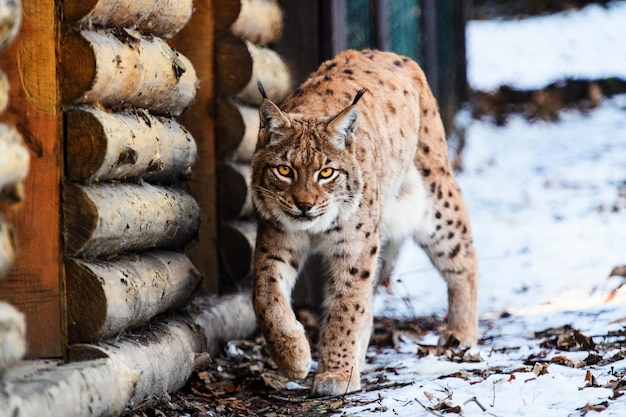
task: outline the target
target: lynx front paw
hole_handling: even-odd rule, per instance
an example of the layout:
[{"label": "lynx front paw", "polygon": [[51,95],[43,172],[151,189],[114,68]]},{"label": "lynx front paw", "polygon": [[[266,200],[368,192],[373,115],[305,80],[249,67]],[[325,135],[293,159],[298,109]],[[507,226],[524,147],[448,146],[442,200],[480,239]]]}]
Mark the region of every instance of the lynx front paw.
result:
[{"label": "lynx front paw", "polygon": [[466,332],[450,330],[446,330],[439,338],[438,343],[439,348],[456,348],[460,347],[463,348],[475,346],[477,342],[477,337],[476,332]]},{"label": "lynx front paw", "polygon": [[351,374],[349,371],[343,371],[339,372],[326,372],[316,375],[313,384],[313,394],[317,396],[333,396],[342,395],[348,392],[358,391],[361,387],[359,379],[358,372],[356,372],[356,376]]},{"label": "lynx front paw", "polygon": [[280,371],[288,378],[293,379],[304,379],[308,374],[311,364],[311,357],[309,344],[303,331],[281,337],[279,341],[272,343],[267,342],[271,355]]}]

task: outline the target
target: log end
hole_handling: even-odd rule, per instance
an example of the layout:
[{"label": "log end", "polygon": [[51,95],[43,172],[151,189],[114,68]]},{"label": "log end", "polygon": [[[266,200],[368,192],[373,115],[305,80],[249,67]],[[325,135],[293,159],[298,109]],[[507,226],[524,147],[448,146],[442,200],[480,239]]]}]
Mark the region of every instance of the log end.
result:
[{"label": "log end", "polygon": [[86,16],[94,7],[97,4],[98,0],[82,0],[80,1],[69,1],[63,2],[63,19],[68,23],[72,23],[77,21]]},{"label": "log end", "polygon": [[89,42],[77,33],[68,31],[64,31],[61,37],[60,48],[60,58],[59,62],[60,68],[59,74],[62,100],[68,102],[78,99],[82,95],[89,90],[96,77],[96,59],[95,54]]},{"label": "log end", "polygon": [[107,308],[107,301],[104,293],[102,284],[98,281],[98,277],[78,260],[70,259],[65,262],[67,297],[68,323],[68,334],[69,342],[73,343],[89,341],[96,339],[100,334],[106,320]]},{"label": "log end", "polygon": [[[248,230],[245,224],[235,223],[237,224],[226,224],[221,227],[218,234],[220,244],[218,248],[218,253],[220,260],[220,288],[225,289],[235,289],[241,284],[245,283],[246,279],[251,278],[253,254],[254,254],[254,230]],[[255,226],[250,226],[251,229]]]},{"label": "log end", "polygon": [[229,100],[217,100],[216,113],[216,136],[220,139],[216,141],[217,153],[222,160],[228,158],[233,154],[244,137],[245,131],[245,125],[242,115],[235,105]]},{"label": "log end", "polygon": [[65,183],[63,189],[63,204],[64,226],[64,232],[66,251],[69,255],[76,255],[90,239],[94,231],[97,227],[98,215],[98,209],[91,199],[87,195],[82,187],[78,185],[70,183]]},{"label": "log end", "polygon": [[106,136],[102,125],[95,115],[90,112],[76,109],[66,113],[65,117],[66,131],[67,178],[74,181],[86,181],[95,179],[93,177],[98,168],[102,165],[106,154]]},{"label": "log end", "polygon": [[215,45],[216,51],[215,57],[216,61],[216,72],[215,77],[217,81],[216,86],[218,95],[225,96],[236,94],[247,85],[252,76],[252,59],[244,41],[236,37],[229,32],[222,31],[217,34]]}]

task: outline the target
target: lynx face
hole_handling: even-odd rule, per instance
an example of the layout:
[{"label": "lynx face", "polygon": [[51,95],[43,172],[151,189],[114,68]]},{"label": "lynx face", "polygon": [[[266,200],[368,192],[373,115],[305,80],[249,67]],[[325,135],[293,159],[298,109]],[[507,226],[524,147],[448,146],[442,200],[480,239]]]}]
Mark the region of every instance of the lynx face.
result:
[{"label": "lynx face", "polygon": [[333,118],[307,118],[301,115],[288,115],[279,110],[272,102],[266,100],[261,109],[262,127],[253,163],[253,200],[258,212],[263,218],[277,222],[287,230],[319,232],[329,229],[337,218],[345,218],[356,211],[362,195],[362,176],[356,159],[353,138],[357,117],[356,110],[352,105]]}]

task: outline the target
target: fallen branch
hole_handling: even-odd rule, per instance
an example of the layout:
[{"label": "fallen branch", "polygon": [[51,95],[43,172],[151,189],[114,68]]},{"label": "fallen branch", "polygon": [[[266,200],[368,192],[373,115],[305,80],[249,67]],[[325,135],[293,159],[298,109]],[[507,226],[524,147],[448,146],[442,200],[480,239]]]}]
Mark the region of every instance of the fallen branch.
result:
[{"label": "fallen branch", "polygon": [[331,396],[315,397],[308,396],[304,397],[289,397],[272,394],[268,397],[278,400],[290,403],[320,402],[322,402],[330,400],[341,399],[349,395],[360,394],[380,390],[401,388],[407,386],[413,385],[413,381],[410,382],[400,382],[377,385],[371,385],[361,389]]}]

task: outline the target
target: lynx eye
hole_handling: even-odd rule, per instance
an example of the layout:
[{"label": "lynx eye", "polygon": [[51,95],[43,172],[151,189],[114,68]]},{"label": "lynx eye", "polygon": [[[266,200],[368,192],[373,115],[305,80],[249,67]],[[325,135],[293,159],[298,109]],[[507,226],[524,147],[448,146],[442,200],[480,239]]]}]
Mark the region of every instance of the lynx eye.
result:
[{"label": "lynx eye", "polygon": [[333,175],[335,171],[333,168],[328,168],[328,167],[319,171],[318,175],[320,179],[327,179],[331,177]]},{"label": "lynx eye", "polygon": [[281,176],[286,177],[292,177],[293,175],[293,169],[286,165],[280,165],[276,168],[276,172]]}]

